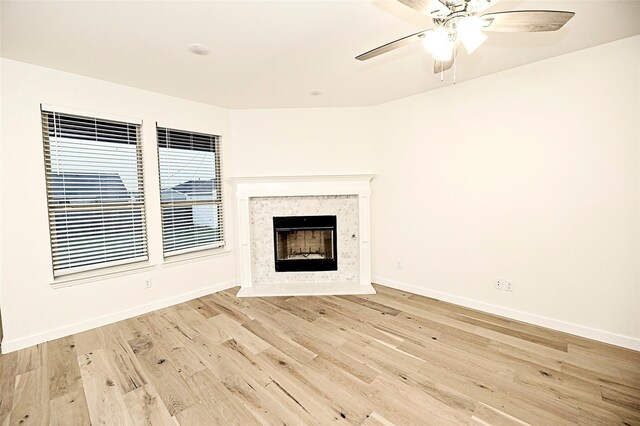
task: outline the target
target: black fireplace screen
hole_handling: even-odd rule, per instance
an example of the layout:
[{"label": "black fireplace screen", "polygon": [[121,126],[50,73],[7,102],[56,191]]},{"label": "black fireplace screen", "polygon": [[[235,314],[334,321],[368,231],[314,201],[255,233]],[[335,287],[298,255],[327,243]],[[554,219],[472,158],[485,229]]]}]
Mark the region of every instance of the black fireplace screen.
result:
[{"label": "black fireplace screen", "polygon": [[336,216],[286,216],[286,217],[273,217],[274,231],[274,242],[275,268],[276,272],[299,271],[328,271],[337,270],[337,249],[336,226]]}]

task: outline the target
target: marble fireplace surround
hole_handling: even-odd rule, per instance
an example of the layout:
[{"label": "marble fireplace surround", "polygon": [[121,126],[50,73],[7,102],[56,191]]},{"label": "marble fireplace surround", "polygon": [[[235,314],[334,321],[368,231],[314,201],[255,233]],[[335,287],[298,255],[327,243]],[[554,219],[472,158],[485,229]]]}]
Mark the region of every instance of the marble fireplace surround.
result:
[{"label": "marble fireplace surround", "polygon": [[[371,282],[370,235],[370,182],[374,174],[357,175],[290,176],[282,177],[236,177],[230,179],[235,186],[236,206],[236,218],[239,258],[239,279],[241,288],[237,297],[289,296],[355,294],[375,294]],[[276,272],[269,270],[273,264],[273,230],[272,217],[278,215],[306,215],[311,214],[336,214],[338,221],[338,271],[318,272]]]}]

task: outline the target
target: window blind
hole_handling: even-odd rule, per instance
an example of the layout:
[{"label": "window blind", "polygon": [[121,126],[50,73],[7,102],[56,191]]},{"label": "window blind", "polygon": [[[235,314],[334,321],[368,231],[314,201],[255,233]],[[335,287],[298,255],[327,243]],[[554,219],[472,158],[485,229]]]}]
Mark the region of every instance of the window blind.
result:
[{"label": "window blind", "polygon": [[161,202],[163,234],[163,248],[165,256],[175,255],[191,251],[224,246],[220,145],[220,136],[157,127],[159,168],[160,172]]},{"label": "window blind", "polygon": [[42,120],[51,247],[54,276],[62,275],[148,259],[147,249],[142,164],[141,132],[140,125],[42,110]]}]

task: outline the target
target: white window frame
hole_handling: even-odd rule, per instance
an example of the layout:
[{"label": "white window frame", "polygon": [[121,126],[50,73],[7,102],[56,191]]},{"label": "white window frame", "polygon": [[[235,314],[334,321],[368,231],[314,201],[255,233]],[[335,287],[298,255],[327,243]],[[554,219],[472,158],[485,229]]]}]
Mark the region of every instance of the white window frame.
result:
[{"label": "white window frame", "polygon": [[[103,274],[105,269],[149,260],[148,252],[145,196],[144,190],[142,140],[142,121],[138,120],[84,112],[71,109],[41,105],[41,112],[48,212],[53,277],[66,279],[69,275],[92,271]],[[135,181],[137,192],[137,198],[119,201],[109,200],[103,202],[97,201],[73,203],[66,202],[67,194],[65,189],[65,204],[56,199],[53,178],[60,171],[52,169],[52,141],[50,137],[50,120],[62,119],[84,121],[93,120],[95,124],[93,128],[87,124],[79,124],[78,133],[89,133],[92,129],[95,133],[86,139],[78,137],[78,151],[82,151],[82,140],[90,140],[100,132],[99,128],[111,124],[118,127],[126,126],[128,138],[130,132],[136,136],[130,140],[135,142]],[[102,213],[104,219],[104,211],[125,211],[136,215],[135,226],[130,227],[136,234],[134,240],[137,252],[135,256],[107,255],[108,251],[104,249],[104,261],[87,264],[87,259],[83,262],[80,257],[75,262],[69,261],[65,268],[58,259],[64,251],[64,245],[73,242],[87,241],[88,246],[79,247],[79,251],[91,249],[87,247],[99,247],[99,243],[92,237],[78,233],[74,236],[75,240],[58,237],[56,233],[56,214],[68,215],[77,213],[82,211],[89,212],[88,216]],[[105,154],[103,161],[95,163],[107,167],[109,155]],[[71,156],[66,161],[89,161]],[[120,246],[118,252],[125,255],[127,249]],[[60,127],[54,124],[53,129],[61,134]],[[100,222],[104,228],[108,220]],[[101,134],[103,140],[108,136]],[[56,161],[63,161],[57,156]],[[66,256],[71,259],[69,252]],[[90,190],[84,189],[85,193]]]},{"label": "white window frame", "polygon": [[[156,122],[156,129],[158,160],[158,168],[160,187],[160,202],[163,242],[163,258],[170,258],[185,254],[223,248],[225,244],[225,223],[222,162],[221,145],[221,135],[174,128],[160,125]],[[186,134],[202,138],[211,138],[212,150],[215,155],[214,160],[215,174],[210,178],[213,180],[216,197],[212,200],[192,201],[188,200],[180,201],[163,201],[162,192],[168,188],[163,189],[163,169],[169,166],[163,159],[160,148],[169,148],[171,144],[171,131],[182,136],[181,142]],[[208,206],[210,205],[217,206],[217,217],[212,218],[218,222],[218,238],[213,242],[202,244],[197,243],[192,245],[184,244],[185,248],[171,250],[169,244],[170,239],[167,231],[169,227],[165,222],[164,208],[180,207],[187,208],[197,206]]]}]

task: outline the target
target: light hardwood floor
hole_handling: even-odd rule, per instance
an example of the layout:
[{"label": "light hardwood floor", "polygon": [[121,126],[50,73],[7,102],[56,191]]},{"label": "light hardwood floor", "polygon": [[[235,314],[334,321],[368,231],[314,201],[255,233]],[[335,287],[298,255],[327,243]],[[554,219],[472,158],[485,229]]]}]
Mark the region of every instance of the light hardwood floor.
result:
[{"label": "light hardwood floor", "polygon": [[156,425],[271,424],[481,424],[640,424],[640,353],[509,320],[376,285],[379,294],[368,296],[271,298],[235,299],[235,288],[118,323],[0,356],[0,425],[152,424]]}]

